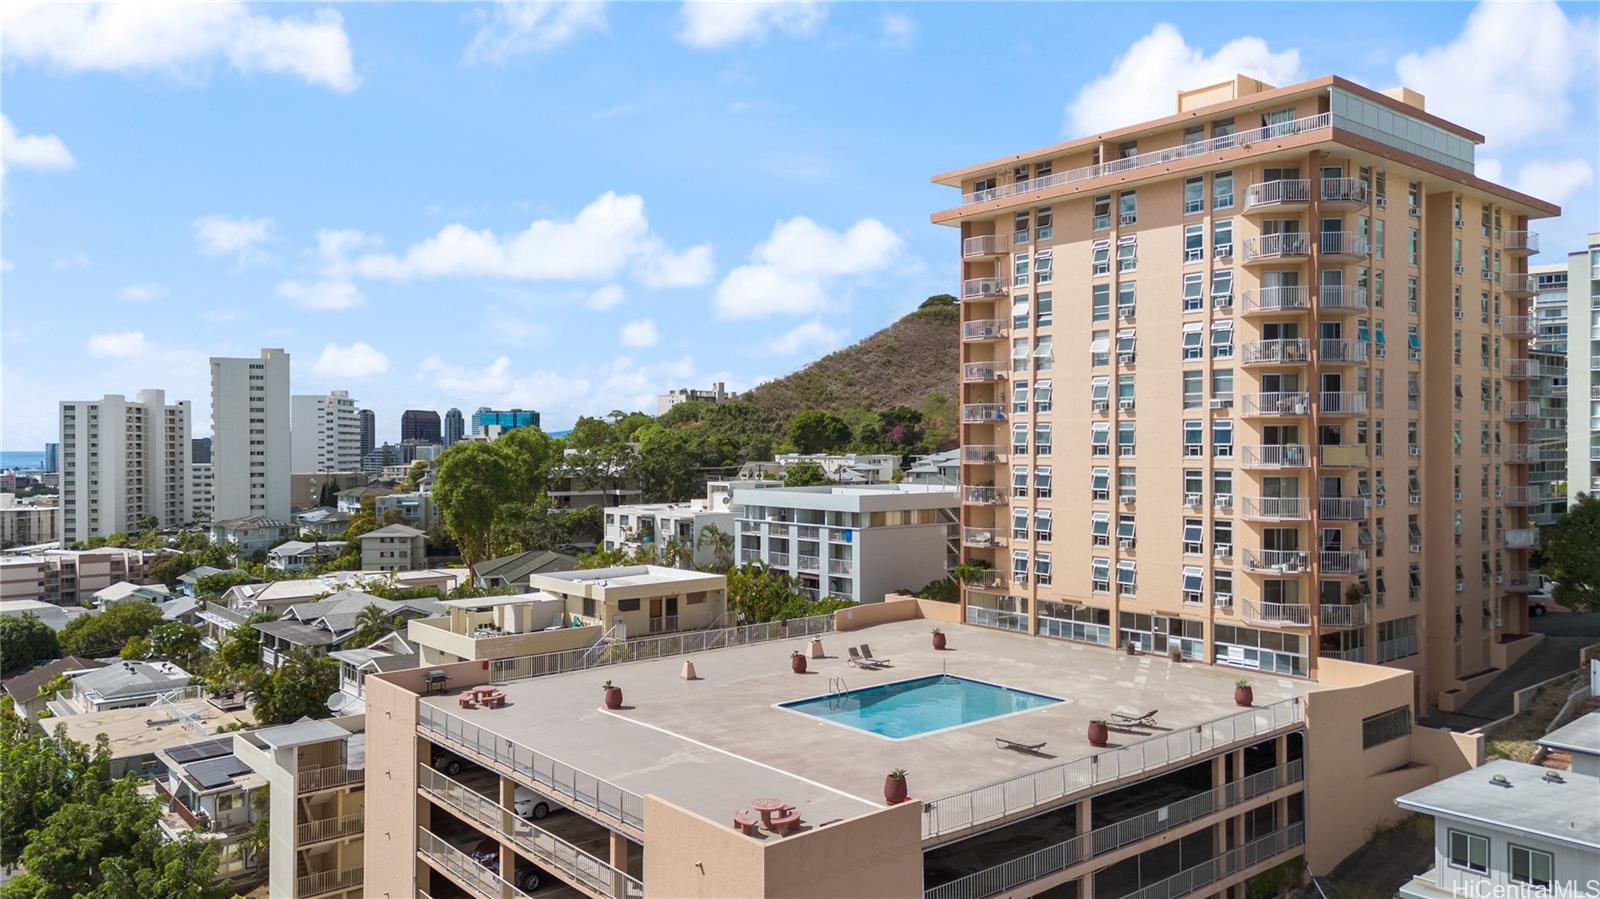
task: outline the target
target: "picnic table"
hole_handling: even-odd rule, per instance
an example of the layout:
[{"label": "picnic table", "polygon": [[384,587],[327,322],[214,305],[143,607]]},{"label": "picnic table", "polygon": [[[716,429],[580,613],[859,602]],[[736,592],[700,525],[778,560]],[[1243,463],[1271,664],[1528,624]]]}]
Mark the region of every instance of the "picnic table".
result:
[{"label": "picnic table", "polygon": [[770,798],[753,799],[750,806],[761,815],[763,827],[770,827],[773,816],[784,810],[788,805],[781,800]]}]

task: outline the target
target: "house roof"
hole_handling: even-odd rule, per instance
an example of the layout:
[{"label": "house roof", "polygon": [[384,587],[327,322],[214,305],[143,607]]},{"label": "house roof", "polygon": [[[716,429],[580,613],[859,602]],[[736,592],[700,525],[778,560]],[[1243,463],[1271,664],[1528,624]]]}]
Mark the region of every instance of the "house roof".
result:
[{"label": "house roof", "polygon": [[361,486],[346,489],[337,492],[336,496],[343,498],[364,498],[368,496],[380,496],[393,492],[386,488],[373,486]]},{"label": "house roof", "polygon": [[348,737],[351,733],[342,727],[326,720],[302,719],[293,723],[260,729],[251,735],[274,750],[283,749]]},{"label": "house roof", "polygon": [[293,524],[265,516],[249,516],[220,520],[213,523],[212,528],[217,529],[241,530],[266,529],[270,528],[283,529],[290,529],[295,528]]},{"label": "house roof", "polygon": [[169,621],[179,620],[184,616],[195,612],[199,607],[199,601],[192,597],[180,596],[160,604],[163,619]]},{"label": "house roof", "polygon": [[1395,802],[1402,808],[1428,814],[1470,820],[1513,833],[1532,835],[1593,850],[1600,849],[1600,816],[1595,815],[1595,798],[1600,795],[1600,778],[1501,759],[1400,796]]},{"label": "house roof", "polygon": [[1600,755],[1600,712],[1590,712],[1557,729],[1540,738],[1537,742],[1547,748],[1588,755]]},{"label": "house roof", "polygon": [[131,599],[142,599],[153,602],[164,601],[171,593],[164,584],[139,585],[126,581],[120,581],[93,593],[95,598],[103,602],[115,602]]},{"label": "house roof", "polygon": [[271,550],[270,554],[282,557],[293,557],[307,555],[336,555],[345,545],[347,541],[333,540],[311,542],[305,541],[291,540],[279,545]]},{"label": "house roof", "polygon": [[352,589],[347,589],[319,601],[293,604],[284,611],[283,620],[295,620],[339,634],[353,629],[362,610],[371,604],[383,610],[386,616],[409,611],[427,615],[442,614],[443,608],[437,600],[423,599],[389,600]]},{"label": "house roof", "polygon": [[190,584],[196,584],[200,579],[210,576],[220,574],[245,573],[240,569],[221,569],[206,565],[202,565],[178,577],[179,582]]},{"label": "house roof", "polygon": [[12,600],[0,600],[0,616],[15,616],[32,615],[38,618],[53,630],[59,632],[74,618],[90,613],[87,608],[63,606],[32,599],[14,599]]},{"label": "house roof", "polygon": [[576,566],[575,557],[547,550],[533,550],[505,556],[481,562],[474,569],[477,578],[501,578],[510,583],[523,583],[529,574],[560,570],[573,570]]},{"label": "house roof", "polygon": [[59,674],[81,671],[87,671],[105,667],[105,663],[90,659],[73,656],[67,656],[5,678],[0,683],[5,691],[18,703],[23,703],[33,699],[43,684]]},{"label": "house roof", "polygon": [[426,535],[424,531],[401,524],[393,524],[362,534],[358,539],[364,540],[375,537],[401,537],[412,538]]},{"label": "house roof", "polygon": [[335,643],[335,636],[331,631],[294,620],[282,619],[273,621],[259,622],[253,626],[259,631],[298,646],[327,646]]},{"label": "house roof", "polygon": [[78,676],[75,680],[87,692],[97,693],[103,699],[112,699],[149,694],[188,685],[190,673],[169,662],[119,661]]}]

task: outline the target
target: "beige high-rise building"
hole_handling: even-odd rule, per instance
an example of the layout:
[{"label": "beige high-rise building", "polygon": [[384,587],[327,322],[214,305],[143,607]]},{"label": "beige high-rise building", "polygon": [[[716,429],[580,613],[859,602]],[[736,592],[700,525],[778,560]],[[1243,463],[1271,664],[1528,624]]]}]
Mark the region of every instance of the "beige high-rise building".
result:
[{"label": "beige high-rise building", "polygon": [[143,390],[132,402],[120,395],[108,395],[97,401],[63,401],[59,405],[61,485],[60,535],[66,545],[98,536],[137,531],[142,520],[154,517],[162,528],[178,527],[192,520],[189,494],[192,412],[189,400],[166,404],[164,390]]},{"label": "beige high-rise building", "polygon": [[1527,396],[1532,219],[1558,214],[1558,207],[1477,177],[1473,150],[1483,136],[1426,112],[1423,96],[1404,88],[1379,93],[1334,76],[1280,88],[1242,77],[1178,94],[1175,115],[942,173],[934,181],[960,190],[959,200],[932,220],[961,229],[963,555],[993,570],[964,591],[965,621],[1056,638],[1147,649],[1244,668],[1306,677],[1327,657],[1414,669],[1420,704],[1455,709],[1527,649],[1528,553],[1535,539],[1526,511],[1540,500],[1526,473],[1535,454],[1524,429],[1539,413]]}]

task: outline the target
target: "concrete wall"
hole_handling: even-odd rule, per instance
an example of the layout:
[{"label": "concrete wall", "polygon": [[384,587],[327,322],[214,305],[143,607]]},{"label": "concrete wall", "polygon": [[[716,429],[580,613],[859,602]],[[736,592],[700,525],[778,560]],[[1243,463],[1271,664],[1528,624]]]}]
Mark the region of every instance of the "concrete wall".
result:
[{"label": "concrete wall", "polygon": [[923,599],[900,593],[885,594],[882,602],[857,606],[839,610],[834,613],[835,629],[841,631],[854,630],[891,622],[919,619],[926,619],[941,624],[957,624],[960,620],[960,604]]},{"label": "concrete wall", "polygon": [[889,591],[905,589],[916,590],[947,575],[947,525],[943,522],[929,525],[878,527],[865,527],[856,532],[854,598],[861,602],[872,602]]},{"label": "concrete wall", "polygon": [[[418,737],[416,694],[377,675],[366,681],[368,761],[366,772],[366,820],[364,854],[364,885],[366,896],[410,897],[416,894],[415,867],[408,861],[416,857],[416,826],[419,808],[424,804],[417,794]],[[381,745],[382,752],[370,751]],[[415,671],[420,681],[421,669]]]},{"label": "concrete wall", "polygon": [[[1510,844],[1547,852],[1553,856],[1552,886],[1555,891],[1577,894],[1592,893],[1600,879],[1600,853],[1579,850],[1569,844],[1560,843],[1522,832],[1511,834],[1486,826],[1481,821],[1454,819],[1443,816],[1435,816],[1435,846],[1433,876],[1438,887],[1444,894],[1455,896],[1506,896],[1527,895],[1531,887],[1509,881],[1508,849]],[[1482,875],[1449,865],[1449,833],[1453,829],[1489,838],[1489,874]]]},{"label": "concrete wall", "polygon": [[419,647],[422,665],[434,665],[465,660],[507,658],[568,650],[590,645],[601,635],[601,628],[596,625],[485,638],[474,638],[466,634],[451,631],[449,618],[412,619],[407,624],[407,638]]}]

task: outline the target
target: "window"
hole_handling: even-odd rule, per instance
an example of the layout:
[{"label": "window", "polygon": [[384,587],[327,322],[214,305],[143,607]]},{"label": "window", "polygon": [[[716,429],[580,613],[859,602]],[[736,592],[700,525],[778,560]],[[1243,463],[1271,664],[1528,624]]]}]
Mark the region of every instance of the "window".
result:
[{"label": "window", "polygon": [[1012,355],[1012,371],[1017,372],[1026,372],[1029,368],[1029,341],[1025,337],[1021,338],[1013,338]]},{"label": "window", "polygon": [[1101,558],[1094,558],[1091,562],[1091,589],[1095,592],[1110,592],[1109,559]]},{"label": "window", "polygon": [[1190,505],[1191,498],[1197,502],[1203,497],[1204,487],[1204,472],[1200,469],[1183,469],[1183,489],[1185,496],[1185,505]]},{"label": "window", "polygon": [[1408,228],[1408,264],[1416,267],[1419,263],[1419,231],[1415,228]]},{"label": "window", "polygon": [[1231,457],[1233,453],[1233,422],[1228,419],[1218,419],[1213,422],[1212,430],[1213,452],[1216,457]]},{"label": "window", "polygon": [[1092,230],[1103,230],[1110,228],[1111,198],[1109,194],[1094,197],[1092,212]]},{"label": "window", "polygon": [[1183,203],[1183,211],[1185,215],[1203,213],[1205,204],[1204,199],[1205,194],[1203,177],[1187,178],[1184,184]]},{"label": "window", "polygon": [[1109,430],[1110,426],[1108,422],[1092,422],[1091,427],[1091,445],[1092,455],[1099,456],[1109,455]]},{"label": "window", "polygon": [[1198,604],[1203,602],[1203,569],[1199,566],[1184,566],[1182,570],[1182,579],[1183,601],[1187,603]]},{"label": "window", "polygon": [[1033,354],[1035,370],[1043,371],[1051,368],[1053,363],[1052,338],[1048,335],[1041,335],[1036,338]]},{"label": "window", "polygon": [[1110,243],[1109,239],[1099,239],[1092,242],[1091,247],[1091,276],[1109,275],[1109,263]]},{"label": "window", "polygon": [[[1044,207],[1037,210],[1036,219],[1037,226],[1036,231],[1036,238],[1039,242],[1053,239],[1053,211],[1051,207]],[[1041,164],[1041,168],[1047,168],[1049,163]]]},{"label": "window", "polygon": [[1231,401],[1233,397],[1233,373],[1231,369],[1225,368],[1213,369],[1211,380],[1211,394],[1213,399]]},{"label": "window", "polygon": [[1029,511],[1025,508],[1013,508],[1013,515],[1012,540],[1025,541],[1029,539]]},{"label": "window", "polygon": [[1212,353],[1213,358],[1231,358],[1233,354],[1233,321],[1229,319],[1213,321],[1211,337]]},{"label": "window", "polygon": [[1023,455],[1028,452],[1028,436],[1026,424],[1014,424],[1012,434],[1012,454]]},{"label": "window", "polygon": [[1036,251],[1034,261],[1035,282],[1039,284],[1046,284],[1051,282],[1053,277],[1052,256],[1052,250],[1047,248]]},{"label": "window", "polygon": [[1096,501],[1107,501],[1109,497],[1109,468],[1101,467],[1091,468],[1091,500]]},{"label": "window", "polygon": [[1204,322],[1190,322],[1183,325],[1182,342],[1182,359],[1187,360],[1199,360],[1203,358],[1203,344]]},{"label": "window", "polygon": [[[1030,220],[1028,211],[1023,211],[1015,213],[1014,220],[1014,242],[1019,246],[1029,243]],[[1026,180],[1025,176],[1017,180]]]},{"label": "window", "polygon": [[1013,259],[1013,287],[1025,287],[1029,285],[1030,257],[1027,252],[1014,254]]},{"label": "window", "polygon": [[1034,470],[1034,479],[1035,497],[1040,498],[1049,498],[1052,492],[1051,483],[1052,471],[1051,466],[1041,465]]},{"label": "window", "polygon": [[1547,888],[1552,885],[1553,873],[1553,857],[1551,853],[1514,845],[1508,845],[1509,878],[1512,882]]},{"label": "window", "polygon": [[[1212,202],[1213,209],[1221,209],[1233,206],[1234,202],[1234,181],[1232,172],[1221,172],[1213,175]],[[1222,125],[1214,129],[1215,136],[1222,136]],[[1227,133],[1232,134],[1232,126],[1230,122],[1227,126]]]},{"label": "window", "polygon": [[1053,512],[1048,509],[1040,509],[1035,512],[1034,524],[1036,541],[1045,542],[1050,541],[1052,534],[1051,520]]},{"label": "window", "polygon": [[639,610],[640,606],[640,599],[622,599],[618,601],[618,610],[621,612],[634,612]]},{"label": "window", "polygon": [[1135,361],[1136,349],[1136,329],[1132,328],[1118,329],[1116,336],[1116,350],[1121,364],[1128,364]]},{"label": "window", "polygon": [[1031,310],[1028,296],[1016,296],[1013,301],[1012,316],[1013,314],[1012,329],[1018,331],[1029,328]]},{"label": "window", "polygon": [[1222,259],[1231,258],[1233,242],[1233,228],[1231,219],[1220,219],[1213,222],[1212,242],[1213,254],[1214,259]]},{"label": "window", "polygon": [[1362,723],[1363,749],[1369,749],[1402,738],[1410,733],[1412,727],[1411,710],[1409,706],[1402,706],[1364,718]]},{"label": "window", "polygon": [[1035,412],[1039,414],[1049,413],[1052,409],[1052,380],[1044,379],[1037,382],[1035,386],[1034,396]]},{"label": "window", "polygon": [[1183,408],[1188,409],[1199,408],[1204,406],[1203,371],[1186,371],[1182,373],[1183,395]]},{"label": "window", "polygon": [[1375,243],[1374,248],[1375,258],[1379,261],[1384,260],[1386,244],[1385,235],[1385,222],[1381,217],[1375,220],[1375,226],[1374,239]]},{"label": "window", "polygon": [[1120,560],[1117,565],[1117,581],[1119,594],[1125,596],[1133,596],[1137,595],[1136,572],[1136,562],[1132,560]]},{"label": "window", "polygon": [[1200,223],[1184,225],[1184,246],[1183,259],[1185,263],[1202,261],[1204,257],[1204,226]]},{"label": "window", "polygon": [[1488,873],[1489,840],[1482,836],[1452,829],[1449,832],[1449,862],[1451,866],[1479,873]]},{"label": "window", "polygon": [[1118,454],[1122,457],[1127,457],[1135,455],[1136,449],[1136,431],[1134,422],[1123,421],[1118,423]]},{"label": "window", "polygon": [[1136,191],[1121,191],[1118,195],[1118,225],[1129,225],[1137,223],[1137,198]]},{"label": "window", "polygon": [[1137,271],[1137,235],[1127,235],[1118,238],[1117,249],[1118,271],[1122,273],[1129,273]]},{"label": "window", "polygon": [[1132,319],[1136,313],[1137,284],[1129,280],[1118,283],[1118,319]]},{"label": "window", "polygon": [[1019,583],[1026,583],[1028,580],[1029,560],[1029,553],[1024,550],[1014,550],[1013,557],[1013,580]]},{"label": "window", "polygon": [[1108,407],[1109,401],[1109,376],[1096,376],[1091,379],[1091,409],[1097,411],[1102,411]]},{"label": "window", "polygon": [[1203,520],[1198,518],[1185,518],[1183,522],[1183,550],[1185,554],[1195,555],[1204,554],[1203,533]]},{"label": "window", "polygon": [[1214,306],[1219,309],[1231,307],[1233,290],[1233,275],[1231,270],[1219,270],[1212,273],[1212,284],[1211,293]]},{"label": "window", "polygon": [[1012,389],[1012,412],[1025,415],[1028,409],[1029,397],[1028,399],[1029,383],[1025,380],[1018,380],[1013,382]]},{"label": "window", "polygon": [[1091,517],[1091,530],[1092,546],[1109,546],[1110,517],[1108,512],[1092,512]]},{"label": "window", "polygon": [[1035,447],[1034,455],[1039,456],[1050,456],[1052,445],[1052,425],[1048,423],[1037,423],[1035,427],[1034,435]]},{"label": "window", "polygon": [[1117,530],[1117,536],[1121,547],[1125,549],[1132,548],[1136,537],[1136,526],[1135,515],[1119,515]]},{"label": "window", "polygon": [[1204,450],[1204,423],[1199,420],[1184,420],[1183,425],[1183,441],[1184,457],[1196,457],[1203,456]]},{"label": "window", "polygon": [[1204,304],[1203,292],[1204,288],[1204,274],[1199,272],[1187,273],[1183,276],[1182,303],[1182,312],[1189,312],[1202,311]]},{"label": "window", "polygon": [[1042,328],[1053,325],[1053,294],[1048,291],[1040,291],[1035,298],[1035,314],[1037,326]]},{"label": "window", "polygon": [[1035,576],[1036,582],[1042,585],[1047,585],[1051,583],[1051,554],[1047,552],[1038,552],[1035,557]]}]

